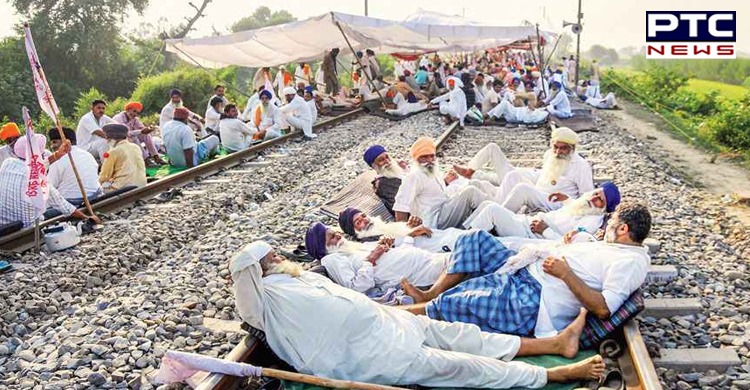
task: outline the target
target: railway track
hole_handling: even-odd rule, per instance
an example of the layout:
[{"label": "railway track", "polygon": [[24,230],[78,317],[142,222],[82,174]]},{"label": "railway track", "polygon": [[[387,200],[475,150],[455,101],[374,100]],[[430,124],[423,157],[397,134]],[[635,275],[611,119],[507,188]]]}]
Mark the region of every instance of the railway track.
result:
[{"label": "railway track", "polygon": [[[245,150],[230,154],[152,182],[143,187],[131,190],[110,198],[92,204],[93,209],[100,213],[112,213],[131,206],[138,201],[151,198],[163,192],[218,173],[247,162],[257,156],[259,152],[302,136],[301,131],[296,131],[278,138],[253,146]],[[12,252],[22,252],[34,246],[34,240],[35,236],[33,228],[28,228],[0,237],[0,249]],[[354,118],[364,112],[361,107],[338,116],[326,119],[316,123],[313,128],[319,131],[339,124],[343,122]],[[39,225],[41,229],[69,219],[65,216],[60,216],[45,221]]]},{"label": "railway track", "polygon": [[[638,320],[631,320],[612,337],[620,347],[621,353],[617,359],[617,363],[622,372],[626,389],[657,390],[662,388],[655,368],[639,330]],[[236,362],[244,362],[265,367],[275,366],[280,363],[265,342],[263,335],[243,325],[243,329],[248,330],[250,334],[246,335],[224,359]],[[515,142],[524,137],[526,133],[532,134],[536,139],[536,143],[546,146],[549,133],[545,131],[525,130],[520,129],[514,133],[522,137],[515,137],[510,141],[502,142],[498,139],[498,135],[486,131],[482,128],[475,129],[466,128],[463,132],[469,132],[486,142],[480,142],[482,146],[487,142],[498,142],[505,149],[504,143]],[[235,389],[241,385],[242,378],[216,373],[210,373],[199,379],[196,388],[200,390],[214,390]],[[443,153],[453,139],[458,138],[458,122],[452,122],[437,139],[438,151]],[[512,146],[509,155],[513,155]],[[533,140],[522,140],[527,143]]]}]

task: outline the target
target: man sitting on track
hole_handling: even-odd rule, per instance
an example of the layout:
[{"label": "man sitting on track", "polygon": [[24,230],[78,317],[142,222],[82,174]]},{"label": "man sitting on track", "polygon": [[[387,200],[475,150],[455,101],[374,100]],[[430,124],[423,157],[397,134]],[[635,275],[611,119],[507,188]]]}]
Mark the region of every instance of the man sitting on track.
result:
[{"label": "man sitting on track", "polygon": [[305,243],[309,254],[323,265],[332,280],[345,287],[364,293],[372,291],[382,291],[398,286],[401,280],[405,279],[417,286],[431,286],[445,269],[449,256],[444,253],[431,253],[415,247],[401,246],[393,248],[394,239],[382,237],[378,242],[362,243],[347,240],[339,233],[318,222],[311,225],[306,234]]},{"label": "man sitting on track", "polygon": [[410,154],[413,160],[413,165],[408,173],[404,178],[396,196],[393,208],[396,220],[402,222],[408,220],[410,214],[418,216],[424,220],[426,227],[444,229],[451,227],[459,227],[470,214],[484,201],[493,199],[493,195],[487,193],[485,188],[478,183],[470,182],[456,193],[451,195],[447,194],[446,183],[437,162],[435,141],[427,137],[421,137],[410,147]]},{"label": "man sitting on track", "polygon": [[[568,198],[575,199],[581,194],[593,190],[593,176],[591,167],[587,161],[575,151],[579,140],[578,135],[568,128],[562,127],[553,130],[549,149],[545,152],[542,169],[514,168],[509,162],[500,148],[494,143],[489,144],[477,153],[466,167],[456,165],[452,166],[458,174],[468,178],[489,181],[500,186],[494,199],[512,212],[518,212],[524,205],[533,209],[552,210],[562,207],[562,202]],[[494,167],[494,174],[478,170],[489,163]]]},{"label": "man sitting on track", "polygon": [[546,109],[550,114],[560,118],[569,118],[573,116],[570,103],[567,94],[562,88],[560,83],[556,82],[552,82],[550,85],[550,95],[544,102],[547,104]]},{"label": "man sitting on track", "polygon": [[458,120],[460,126],[463,126],[467,110],[467,99],[462,89],[464,86],[463,82],[459,79],[455,77],[448,77],[447,80],[448,92],[431,100],[430,103],[438,106],[441,115],[445,116],[446,124],[454,120]]},{"label": "man sitting on track", "polygon": [[604,98],[598,97],[590,97],[584,96],[580,98],[586,102],[586,103],[596,108],[601,109],[612,109],[617,107],[617,102],[614,93],[610,92]]},{"label": "man sitting on track", "polygon": [[508,388],[517,386],[539,388],[549,383],[598,378],[605,369],[601,357],[596,356],[575,364],[547,369],[520,362],[509,362],[513,357],[546,354],[557,354],[572,358],[577,353],[580,334],[585,323],[584,312],[569,327],[553,338],[531,339],[481,332],[476,325],[435,321],[423,316],[413,316],[404,311],[375,303],[363,295],[337,285],[319,274],[303,271],[301,267],[278,256],[267,243],[256,241],[248,245],[232,259],[230,265],[237,308],[241,318],[250,325],[265,332],[267,343],[278,356],[302,373],[338,379],[398,385],[415,384],[432,387]]},{"label": "man sitting on track", "polygon": [[411,216],[407,222],[386,222],[376,216],[369,216],[357,209],[347,208],[339,213],[339,226],[345,233],[359,241],[378,239],[382,237],[393,237],[395,247],[403,245],[412,246],[434,253],[448,252],[452,251],[458,238],[470,231],[456,228],[450,228],[443,230],[427,228],[417,216]]},{"label": "man sitting on track", "polygon": [[613,182],[606,182],[599,188],[584,194],[579,199],[567,201],[562,208],[547,212],[542,212],[535,215],[519,215],[494,202],[485,202],[465,221],[464,226],[469,228],[495,232],[497,236],[503,237],[508,236],[532,238],[544,238],[554,240],[560,239],[568,232],[574,230],[595,234],[603,224],[606,214],[613,212],[620,201],[620,195],[618,187]]},{"label": "man sitting on track", "polygon": [[407,283],[402,283],[403,290],[418,302],[429,302],[407,307],[414,314],[426,314],[431,318],[451,322],[457,321],[477,324],[485,331],[541,337],[553,335],[573,322],[582,306],[601,319],[608,319],[645,280],[650,264],[648,249],[642,244],[651,227],[651,216],[646,206],[625,202],[620,204],[607,225],[604,242],[578,243],[551,248],[547,253],[541,251],[533,256],[523,256],[525,261],[517,261],[516,254],[486,232],[480,231],[461,237],[458,241],[448,269],[428,291],[421,291]]},{"label": "man sitting on track", "polygon": [[426,102],[420,100],[411,92],[408,93],[406,97],[399,92],[394,96],[393,101],[396,108],[394,109],[386,109],[385,111],[387,114],[403,116],[426,109],[428,106]]}]

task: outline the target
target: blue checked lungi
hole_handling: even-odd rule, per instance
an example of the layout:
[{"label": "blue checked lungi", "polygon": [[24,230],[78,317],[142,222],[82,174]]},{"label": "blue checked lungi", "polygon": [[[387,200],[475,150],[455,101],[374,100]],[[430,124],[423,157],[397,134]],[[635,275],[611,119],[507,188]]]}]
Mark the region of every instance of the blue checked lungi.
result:
[{"label": "blue checked lungi", "polygon": [[479,231],[459,237],[446,273],[467,273],[471,278],[444,292],[426,305],[426,313],[430,318],[451,322],[461,322],[477,324],[483,331],[524,336],[532,335],[536,325],[541,299],[541,284],[524,268],[512,275],[494,273],[516,252],[507,248],[486,231]]}]

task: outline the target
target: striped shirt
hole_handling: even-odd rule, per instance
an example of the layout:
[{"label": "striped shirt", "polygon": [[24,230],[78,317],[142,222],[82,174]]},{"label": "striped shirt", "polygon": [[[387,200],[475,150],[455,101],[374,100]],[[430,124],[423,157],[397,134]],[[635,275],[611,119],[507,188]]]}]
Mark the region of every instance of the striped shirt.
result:
[{"label": "striped shirt", "polygon": [[[25,185],[28,178],[28,168],[22,160],[11,158],[3,162],[2,166],[0,166],[0,225],[6,224],[18,221],[23,222],[24,228],[31,226],[34,222],[37,215],[37,211],[32,202],[24,195]],[[70,215],[77,209],[64,199],[54,187],[49,186],[49,196],[47,202],[47,206],[59,211],[64,215]],[[43,219],[43,215],[38,217]]]}]

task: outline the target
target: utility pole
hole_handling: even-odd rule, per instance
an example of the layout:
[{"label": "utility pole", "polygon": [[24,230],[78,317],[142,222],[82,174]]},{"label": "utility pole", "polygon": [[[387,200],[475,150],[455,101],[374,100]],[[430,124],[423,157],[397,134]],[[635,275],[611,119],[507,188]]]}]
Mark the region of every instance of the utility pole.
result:
[{"label": "utility pole", "polygon": [[364,15],[367,16],[368,16],[368,0],[364,0]]},{"label": "utility pole", "polygon": [[[581,33],[580,32],[577,34],[576,57],[575,82],[574,88],[578,86],[579,79],[580,59],[580,37]],[[581,10],[582,0],[578,0],[577,26],[581,26],[581,21],[583,17]]]}]

